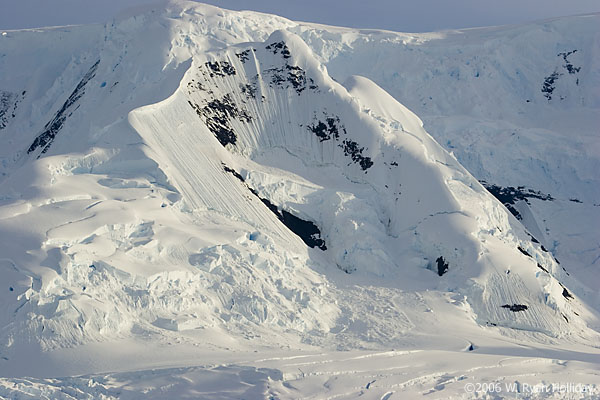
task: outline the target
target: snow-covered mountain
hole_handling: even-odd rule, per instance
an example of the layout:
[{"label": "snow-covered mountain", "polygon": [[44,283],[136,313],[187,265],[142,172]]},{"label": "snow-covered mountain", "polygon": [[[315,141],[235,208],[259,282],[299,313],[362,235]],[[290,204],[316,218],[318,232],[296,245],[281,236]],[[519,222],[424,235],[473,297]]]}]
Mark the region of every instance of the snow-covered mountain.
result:
[{"label": "snow-covered mountain", "polygon": [[[0,299],[0,375],[0,396],[36,395],[65,396],[118,397],[123,387],[94,377],[49,381],[19,378],[25,376],[53,377],[129,370],[129,375],[113,375],[112,382],[140,381],[129,395],[140,397],[147,379],[158,397],[189,390],[211,399],[218,391],[251,397],[356,396],[360,389],[377,398],[390,398],[395,383],[376,385],[368,382],[352,391],[333,385],[320,391],[311,386],[332,372],[318,371],[317,352],[326,354],[334,370],[359,349],[361,357],[389,357],[392,362],[456,356],[460,365],[486,365],[508,355],[523,354],[532,365],[551,358],[588,363],[574,376],[592,383],[599,352],[598,243],[598,116],[600,79],[598,15],[560,19],[524,26],[423,34],[363,31],[299,23],[260,13],[228,11],[196,3],[180,1],[108,24],[7,32],[0,37],[0,202]],[[442,397],[463,394],[464,379],[491,379],[483,372],[448,375],[457,365],[450,363],[408,380],[405,389],[424,394],[429,384]],[[313,356],[308,376],[290,359]],[[192,384],[161,387],[163,378],[180,376]],[[153,381],[143,369],[194,366],[167,370]],[[515,374],[511,366],[499,368],[498,377]],[[384,367],[372,363],[364,380]],[[404,373],[381,372],[392,382]],[[212,379],[217,381],[210,390],[202,388]],[[524,344],[536,351],[518,353]],[[406,355],[427,350],[422,358]]]}]

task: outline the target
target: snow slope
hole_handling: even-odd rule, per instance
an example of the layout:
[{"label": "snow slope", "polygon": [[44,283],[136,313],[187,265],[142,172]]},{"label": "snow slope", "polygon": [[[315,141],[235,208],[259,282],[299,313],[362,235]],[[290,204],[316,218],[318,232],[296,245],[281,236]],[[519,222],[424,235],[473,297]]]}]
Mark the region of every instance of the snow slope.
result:
[{"label": "snow slope", "polygon": [[426,34],[413,34],[336,30],[334,35],[325,35],[310,28],[300,27],[302,37],[320,54],[333,76],[340,79],[357,74],[370,78],[422,118],[428,131],[478,179],[503,188],[514,187],[541,193],[549,202],[533,197],[515,200],[522,221],[532,234],[591,289],[589,299],[597,304],[598,273],[599,201],[597,171],[599,166],[598,137],[600,94],[599,43],[598,14],[548,20],[529,25],[473,29]]},{"label": "snow slope", "polygon": [[[436,366],[425,378],[419,368],[405,388],[423,394],[429,384],[444,397],[462,395],[458,384],[444,393],[447,383],[491,377],[479,372],[469,375],[461,359],[475,353],[473,365],[495,363],[529,345],[532,366],[555,359],[578,360],[569,372],[592,384],[597,360],[598,321],[597,304],[589,289],[556,260],[556,247],[548,246],[539,221],[548,212],[570,213],[573,202],[549,202],[536,197],[515,202],[522,224],[460,162],[483,148],[461,142],[459,161],[427,133],[420,119],[401,103],[395,79],[382,79],[380,86],[365,77],[394,67],[372,63],[374,51],[384,54],[392,46],[426,46],[433,41],[453,40],[462,32],[418,35],[354,31],[296,23],[266,14],[231,12],[195,3],[177,2],[168,7],[100,26],[7,32],[0,42],[0,126],[2,170],[0,200],[0,271],[4,284],[0,322],[0,375],[0,395],[13,396],[119,396],[125,381],[140,381],[129,395],[133,398],[172,374],[192,383],[181,390],[212,396],[203,383],[213,379],[222,396],[276,397],[320,396],[321,376],[334,376],[313,366],[308,376],[283,361],[290,354],[315,358],[309,365],[322,363],[314,353],[325,352],[333,369],[347,368],[345,350],[371,350],[359,357],[381,357],[375,350],[404,349],[409,353],[392,354],[393,362],[421,362],[454,353],[458,361]],[[442,78],[429,85],[443,88],[427,123],[450,138],[465,121],[488,121],[490,136],[501,130],[490,115],[493,105],[477,101],[483,111],[459,119]],[[476,177],[497,184],[515,184],[510,175],[474,168]],[[25,376],[56,377],[109,371],[116,375],[55,380],[21,379]],[[507,29],[472,31],[472,52],[487,35],[506,36]],[[582,180],[576,186],[588,210],[596,187]],[[484,160],[500,170],[511,160],[508,150]],[[564,100],[578,115],[593,116],[587,105],[581,109],[569,91]],[[388,382],[371,395],[389,399],[397,387]],[[593,153],[574,165],[576,175],[595,159]],[[358,392],[335,386],[329,394],[352,397]],[[596,106],[592,91],[581,89],[590,109]],[[199,357],[227,367],[197,366]],[[158,378],[149,368],[184,367],[188,369],[164,370]],[[48,44],[59,41],[63,50],[50,55]],[[545,127],[532,120],[526,135]],[[585,132],[567,145],[581,147]],[[410,356],[412,350],[425,351],[419,361]],[[578,269],[586,259],[572,255]],[[515,95],[496,77],[490,80]],[[382,367],[367,366],[368,377]],[[513,376],[514,370],[502,367],[502,375]],[[483,147],[494,141],[480,134]],[[569,233],[546,233],[558,240]],[[422,56],[425,64],[440,54]],[[52,60],[40,68],[36,59]],[[560,244],[577,253],[568,240]],[[390,374],[390,381],[405,375]]]}]

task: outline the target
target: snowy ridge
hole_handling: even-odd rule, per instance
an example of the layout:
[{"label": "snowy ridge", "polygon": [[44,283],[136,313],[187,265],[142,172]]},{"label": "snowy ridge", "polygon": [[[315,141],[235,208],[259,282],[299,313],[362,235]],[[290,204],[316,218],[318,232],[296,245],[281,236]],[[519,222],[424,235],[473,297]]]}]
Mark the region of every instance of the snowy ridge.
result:
[{"label": "snowy ridge", "polygon": [[549,20],[527,25],[473,29],[426,34],[406,34],[299,26],[296,30],[317,53],[336,79],[358,74],[371,79],[425,120],[425,128],[479,180],[507,189],[532,190],[551,197],[551,201],[536,199],[516,202],[522,222],[536,239],[556,256],[571,273],[578,275],[587,287],[576,290],[594,304],[599,300],[595,289],[598,285],[597,263],[598,247],[593,238],[598,237],[600,195],[596,171],[599,167],[598,142],[600,87],[598,14]]},{"label": "snowy ridge", "polygon": [[[12,32],[0,41],[0,51],[22,57],[21,46],[28,45],[42,55],[46,41],[64,36],[74,51],[56,55],[51,67],[39,71],[29,66],[37,81],[29,83],[16,72],[12,81],[0,79],[5,117],[0,137],[7,145],[1,151],[0,235],[12,240],[0,242],[0,273],[7,287],[0,289],[4,309],[0,314],[0,370],[3,376],[60,376],[120,369],[117,352],[96,350],[127,343],[157,348],[130,366],[141,371],[151,366],[197,365],[195,353],[236,354],[233,369],[217,370],[219,379],[232,379],[258,386],[253,395],[267,394],[271,380],[310,383],[324,372],[300,376],[294,366],[277,365],[277,371],[259,363],[251,351],[314,351],[318,349],[430,349],[491,354],[505,342],[593,351],[600,326],[594,299],[547,243],[541,218],[546,203],[561,207],[529,192],[512,202],[522,220],[515,218],[459,161],[431,137],[418,117],[398,101],[394,78],[379,85],[359,74],[369,75],[366,39],[379,43],[370,50],[381,51],[388,46],[422,46],[460,33],[415,36],[304,25],[257,13],[236,13],[187,2],[175,2],[164,11],[147,13],[104,26],[38,32]],[[106,382],[84,389],[79,381],[18,381],[0,379],[0,396],[27,392],[51,395],[56,384],[72,386],[78,395],[115,395]],[[584,73],[587,62],[575,52],[561,56],[562,82]],[[551,92],[576,108],[575,94],[593,106],[593,92],[564,85]],[[459,373],[445,379],[443,371],[437,376],[407,378],[405,388],[431,384],[436,387],[461,381]],[[216,371],[205,367],[173,372],[202,379]],[[342,69],[342,59],[361,59],[355,74]],[[15,362],[29,355],[41,358],[38,367]],[[436,103],[440,114],[453,112],[450,100]],[[288,386],[276,384],[280,396],[294,397]],[[74,361],[58,370],[52,370],[58,359]],[[80,349],[90,360],[74,357],[71,348]],[[17,64],[0,64],[11,75]],[[388,384],[378,399],[395,391]],[[580,82],[596,79],[591,71]],[[501,165],[510,159],[490,157]]]}]

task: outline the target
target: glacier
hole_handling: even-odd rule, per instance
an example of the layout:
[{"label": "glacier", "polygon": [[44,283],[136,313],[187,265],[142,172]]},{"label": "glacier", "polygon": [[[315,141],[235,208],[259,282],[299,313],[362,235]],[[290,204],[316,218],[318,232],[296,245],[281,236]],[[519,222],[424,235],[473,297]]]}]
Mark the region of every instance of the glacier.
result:
[{"label": "glacier", "polygon": [[589,397],[597,396],[599,355],[598,200],[599,15],[570,17],[526,25],[418,34],[350,29],[295,22],[262,13],[229,11],[193,2],[176,1],[104,24],[11,31],[0,37],[0,184],[0,273],[2,277],[0,325],[0,396],[64,398],[216,398],[353,398],[361,394],[369,398],[426,395],[462,398],[466,382],[535,383],[569,379],[590,385]]}]

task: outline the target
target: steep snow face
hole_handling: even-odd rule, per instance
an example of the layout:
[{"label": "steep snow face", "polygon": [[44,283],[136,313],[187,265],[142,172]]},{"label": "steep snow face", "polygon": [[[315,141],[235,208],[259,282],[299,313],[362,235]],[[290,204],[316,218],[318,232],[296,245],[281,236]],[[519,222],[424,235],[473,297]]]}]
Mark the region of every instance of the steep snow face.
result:
[{"label": "steep snow face", "polygon": [[[290,21],[254,13],[235,13],[181,2],[160,13],[151,12],[102,27],[37,32],[11,32],[2,51],[17,56],[25,44],[41,53],[48,42],[65,37],[78,44],[56,57],[53,69],[36,72],[42,87],[16,73],[17,64],[12,57],[2,73],[3,97],[2,159],[1,234],[0,263],[5,288],[0,293],[5,307],[0,315],[1,355],[9,359],[28,353],[33,343],[45,350],[91,342],[129,338],[169,343],[174,340],[212,348],[244,347],[246,340],[268,345],[328,344],[344,348],[399,344],[399,332],[414,339],[445,319],[436,314],[423,318],[424,311],[446,310],[471,329],[501,326],[503,334],[540,339],[589,340],[598,318],[565,285],[572,283],[552,256],[500,203],[424,130],[421,120],[370,79],[352,75],[339,84],[307,44],[306,31]],[[348,41],[340,36],[339,47]]]},{"label": "steep snow face", "polygon": [[[272,223],[285,241],[277,243],[259,231],[260,221],[248,226],[230,210],[200,210],[184,187],[174,188],[169,181],[177,181],[177,174],[167,177],[157,166],[163,163],[126,121],[130,110],[167,98],[174,92],[190,64],[168,58],[171,37],[168,19],[139,16],[106,27],[72,28],[35,32],[12,32],[3,39],[3,51],[15,57],[2,57],[7,73],[2,73],[6,123],[2,131],[2,163],[3,169],[0,255],[4,287],[1,293],[4,307],[1,316],[3,355],[10,359],[37,345],[46,349],[132,336],[164,338],[183,332],[218,332],[214,336],[249,338],[264,330],[269,334],[291,330],[300,336],[307,332],[328,332],[337,317],[338,309],[328,292],[326,279],[313,271],[302,241],[281,224]],[[25,62],[22,69],[34,71],[30,82],[20,73],[16,57],[26,61],[22,48],[52,61],[39,70]],[[231,199],[242,193],[235,178],[224,172],[220,164],[213,180],[233,193]],[[61,41],[68,47],[53,58],[44,52],[48,42]],[[251,220],[276,219],[269,211],[250,216]],[[193,161],[183,161],[181,169],[193,165]]]},{"label": "steep snow face", "polygon": [[597,170],[600,165],[598,143],[600,88],[598,14],[550,20],[528,25],[474,29],[422,34],[409,34],[368,30],[358,30],[292,22],[282,18],[251,12],[231,12],[189,2],[177,2],[172,5],[167,14],[175,25],[171,57],[175,58],[246,41],[264,41],[273,30],[282,29],[298,34],[340,83],[354,74],[368,77],[421,117],[429,133],[491,191],[522,192],[503,201],[535,238],[584,284],[573,289],[598,309],[600,301],[595,289],[599,284],[597,244],[594,239],[599,236],[600,216]]},{"label": "steep snow face", "polygon": [[600,15],[596,14],[544,21],[530,25],[475,29],[427,34],[404,34],[299,26],[296,30],[320,56],[332,75],[339,80],[357,74],[370,78],[421,117],[427,130],[477,178],[493,191],[520,192],[503,200],[533,235],[591,290],[577,290],[591,302],[599,304],[596,289],[600,284],[598,269],[598,243],[600,220],[600,194],[597,170],[600,166],[598,133],[600,109]]},{"label": "steep snow face", "polygon": [[[244,44],[196,57],[177,92],[164,102],[131,112],[130,122],[164,161],[164,171],[183,192],[192,209],[216,210],[254,225],[269,236],[275,234],[285,240],[284,227],[271,211],[290,213],[315,225],[324,245],[322,258],[348,273],[396,280],[421,268],[425,287],[444,287],[466,295],[480,323],[505,326],[557,335],[569,329],[572,312],[555,278],[564,275],[552,257],[531,240],[502,206],[423,130],[420,120],[369,80],[355,76],[344,87],[332,80],[300,37],[279,30],[262,43]],[[410,290],[412,283],[409,279],[396,285]]]}]

